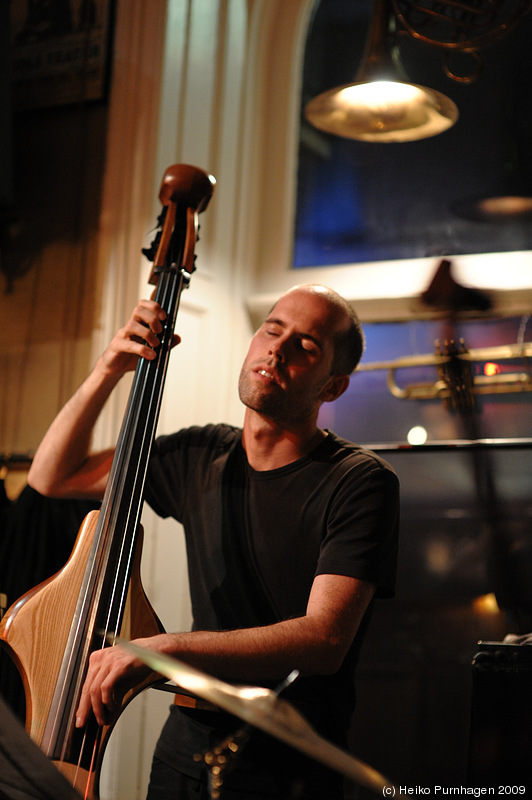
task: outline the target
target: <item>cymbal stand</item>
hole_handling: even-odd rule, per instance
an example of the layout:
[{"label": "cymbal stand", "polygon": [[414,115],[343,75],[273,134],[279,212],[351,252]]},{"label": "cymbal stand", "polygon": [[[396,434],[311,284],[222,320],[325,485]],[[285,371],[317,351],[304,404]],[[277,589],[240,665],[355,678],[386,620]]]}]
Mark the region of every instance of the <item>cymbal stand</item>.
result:
[{"label": "cymbal stand", "polygon": [[[249,739],[253,727],[249,724],[244,724],[226,738],[219,744],[203,755],[199,754],[194,754],[194,760],[198,762],[203,761],[208,770],[208,780],[209,792],[211,800],[220,800],[221,792],[225,775],[235,766],[237,758]],[[298,670],[293,670],[275,689],[275,693],[278,697],[299,675]]]}]

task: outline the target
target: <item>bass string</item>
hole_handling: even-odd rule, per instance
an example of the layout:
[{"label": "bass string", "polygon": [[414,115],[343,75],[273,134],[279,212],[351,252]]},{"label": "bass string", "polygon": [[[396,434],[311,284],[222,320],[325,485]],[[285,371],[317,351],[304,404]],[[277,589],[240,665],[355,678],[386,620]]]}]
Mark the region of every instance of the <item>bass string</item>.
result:
[{"label": "bass string", "polygon": [[80,786],[78,783],[83,758],[87,744],[88,738],[86,732],[84,733],[76,766],[71,782],[74,789],[83,789],[83,800],[89,800],[91,797],[91,788],[93,784],[93,780],[95,773],[96,761],[100,746],[102,731],[101,726],[98,726],[97,734],[93,741],[90,759],[90,763],[84,785]]},{"label": "bass string", "polygon": [[[173,336],[173,320],[176,302],[176,276],[166,272],[161,275],[158,288],[158,301],[168,313],[168,324],[161,342],[158,359],[149,363],[139,374],[137,399],[130,409],[128,427],[135,431],[137,440],[135,458],[131,458],[134,448],[129,446],[128,461],[135,464],[134,474],[128,476],[125,470],[120,474],[115,488],[119,496],[127,497],[128,502],[122,510],[124,527],[136,528],[139,503],[137,501],[140,497],[143,488],[149,452],[153,438],[166,367],[167,355]],[[116,634],[116,618],[121,618],[127,595],[127,582],[120,580],[120,573],[128,574],[134,553],[133,541],[129,541],[126,537],[122,537],[117,562],[122,565],[122,570],[115,569],[107,618],[103,627],[104,638],[101,643],[104,647],[108,634]],[[126,492],[127,483],[134,488]],[[152,409],[151,418],[145,408]],[[156,379],[150,372],[158,373]]]}]

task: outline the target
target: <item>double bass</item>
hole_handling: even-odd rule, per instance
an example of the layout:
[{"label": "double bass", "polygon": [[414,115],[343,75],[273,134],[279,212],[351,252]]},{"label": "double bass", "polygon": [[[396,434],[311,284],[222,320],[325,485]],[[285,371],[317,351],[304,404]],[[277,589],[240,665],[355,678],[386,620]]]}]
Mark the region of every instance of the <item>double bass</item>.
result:
[{"label": "double bass", "polygon": [[[194,270],[199,214],[207,207],[216,183],[212,175],[194,166],[180,164],[169,167],[164,174],[159,196],[163,207],[159,222],[159,231],[152,248],[153,268],[148,282],[156,286],[154,298],[167,312],[156,360],[140,359],[137,365],[101,508],[86,515],[67,564],[54,576],[25,594],[9,608],[0,622],[0,641],[14,660],[23,681],[26,700],[26,729],[30,736],[84,798],[98,798],[98,781],[104,750],[113,726],[98,726],[93,716],[84,729],[75,728],[75,716],[91,652],[108,645],[108,636],[119,634],[124,638],[146,637],[164,630],[141,585],[140,568],[143,530],[140,523],[144,485],[150,451],[155,433],[180,299]],[[155,672],[124,696],[121,710],[144,688],[159,679]]]}]

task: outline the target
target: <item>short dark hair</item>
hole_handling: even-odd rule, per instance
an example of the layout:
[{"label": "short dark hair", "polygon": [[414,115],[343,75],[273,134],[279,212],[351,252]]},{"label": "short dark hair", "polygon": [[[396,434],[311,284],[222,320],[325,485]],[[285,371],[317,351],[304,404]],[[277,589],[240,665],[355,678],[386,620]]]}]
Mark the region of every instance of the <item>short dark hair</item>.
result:
[{"label": "short dark hair", "polygon": [[365,336],[358,315],[347,300],[330,288],[326,295],[330,303],[344,314],[347,324],[345,328],[336,332],[334,338],[334,355],[332,369],[332,374],[343,374],[350,375],[356,368],[361,358],[365,348]]},{"label": "short dark hair", "polygon": [[[324,285],[308,283],[294,286],[286,294],[293,290],[302,289],[318,294],[322,298],[335,310],[344,317],[346,325],[334,334],[334,349],[333,362],[331,370],[331,375],[349,375],[354,371],[362,356],[365,346],[365,338],[361,324],[357,314],[348,301],[337,292]],[[272,306],[271,313],[279,301]]]}]

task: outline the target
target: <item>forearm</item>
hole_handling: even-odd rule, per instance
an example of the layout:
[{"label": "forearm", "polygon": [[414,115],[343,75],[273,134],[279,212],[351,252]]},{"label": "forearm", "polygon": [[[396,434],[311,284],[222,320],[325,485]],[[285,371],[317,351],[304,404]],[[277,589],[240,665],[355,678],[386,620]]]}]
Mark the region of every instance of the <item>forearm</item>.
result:
[{"label": "forearm", "polygon": [[[320,644],[311,636],[307,618],[298,618],[264,627],[217,632],[201,631],[184,633],[162,634],[147,638],[135,640],[135,644],[172,657],[219,679],[244,683],[260,683],[270,680],[281,681],[295,668],[302,674],[322,673],[316,653],[321,649]],[[140,683],[150,672],[150,668],[143,664],[137,657],[119,646],[101,649],[92,654],[76,717],[78,727],[85,725],[91,706],[99,724],[107,724],[120,705],[120,698],[130,688]]]},{"label": "forearm", "polygon": [[374,586],[369,582],[338,575],[319,575],[314,580],[305,615],[265,626],[226,631],[195,631],[188,633],[163,634],[139,643],[148,646],[223,679],[241,681],[280,680],[295,668],[303,675],[332,674],[338,670],[353,640],[374,593]]},{"label": "forearm", "polygon": [[327,630],[305,617],[301,617],[262,627],[219,632],[199,631],[188,633],[163,634],[145,642],[150,648],[166,654],[221,679],[243,682],[281,680],[295,668],[303,675],[326,674],[334,672],[340,665],[343,655],[340,642]]},{"label": "forearm", "polygon": [[[102,454],[89,463],[89,452],[92,433],[96,421],[105,403],[121,376],[107,374],[98,363],[89,376],[59,413],[43,438],[35,454],[28,476],[28,481],[31,486],[44,495],[61,496],[92,494],[100,496],[105,477],[100,481],[100,472],[107,472],[107,454]],[[79,483],[73,477],[82,473]]]}]

